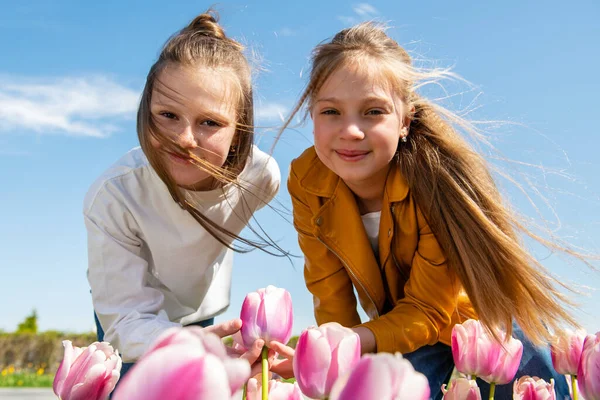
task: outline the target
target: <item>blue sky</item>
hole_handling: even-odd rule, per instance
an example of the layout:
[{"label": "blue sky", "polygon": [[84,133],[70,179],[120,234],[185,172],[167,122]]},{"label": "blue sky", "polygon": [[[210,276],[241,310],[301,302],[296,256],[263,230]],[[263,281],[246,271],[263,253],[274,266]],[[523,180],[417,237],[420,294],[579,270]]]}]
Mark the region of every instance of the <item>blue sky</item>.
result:
[{"label": "blue sky", "polygon": [[[568,6],[563,2],[464,2],[459,6],[443,1],[350,3],[334,0],[328,2],[302,1],[221,2],[217,7],[228,34],[242,41],[261,57],[255,82],[259,145],[268,151],[280,116],[291,109],[305,82],[308,57],[313,46],[353,23],[374,18],[389,22],[391,35],[417,58],[432,61],[427,65],[450,66],[474,86],[450,84],[446,87],[452,96],[446,103],[455,109],[469,108],[473,119],[510,121],[492,132],[493,143],[504,156],[543,168],[502,164],[534,193],[538,189],[548,203],[538,197],[539,215],[517,189],[500,181],[506,195],[523,214],[545,218],[556,235],[600,254],[600,201],[598,109],[599,78],[600,6],[596,1],[579,1]],[[40,330],[88,331],[93,327],[92,307],[86,275],[86,236],[81,211],[84,194],[96,176],[137,143],[134,118],[138,99],[146,74],[165,40],[211,4],[197,1],[87,1],[32,1],[15,3],[0,0],[0,181],[0,329],[11,331],[34,308],[38,309]],[[312,301],[303,283],[301,258],[292,263],[256,252],[236,257],[232,304],[221,320],[237,316],[245,293],[270,284],[287,288],[292,294],[295,310],[295,333],[313,323]],[[554,274],[587,294],[574,298],[583,305],[577,317],[589,331],[599,331],[600,274],[534,245],[533,251]],[[285,181],[290,161],[312,143],[310,123],[286,132],[274,151]],[[288,221],[266,208],[256,216],[263,227],[293,253],[300,254],[294,229]],[[290,200],[284,183],[277,198],[281,205],[290,208]]]}]

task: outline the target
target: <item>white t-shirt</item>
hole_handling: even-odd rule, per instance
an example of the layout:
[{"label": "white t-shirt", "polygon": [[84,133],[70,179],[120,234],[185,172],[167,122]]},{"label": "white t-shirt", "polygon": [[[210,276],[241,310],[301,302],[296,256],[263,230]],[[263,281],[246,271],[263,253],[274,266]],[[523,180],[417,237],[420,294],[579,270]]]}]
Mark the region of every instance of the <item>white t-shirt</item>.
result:
[{"label": "white t-shirt", "polygon": [[[208,319],[225,311],[229,305],[233,252],[215,239],[186,211],[174,201],[166,186],[150,165],[140,147],[130,151],[106,171],[89,189],[84,202],[84,216],[88,237],[88,280],[91,286],[94,309],[105,332],[105,339],[121,352],[124,362],[136,361],[158,335],[168,328]],[[186,191],[186,195],[208,218],[236,234],[240,233],[254,213],[274,197],[280,186],[280,172],[276,161],[254,146],[244,169],[238,177],[239,182],[256,195],[251,195],[230,184],[216,190],[201,192]]]},{"label": "white t-shirt", "polygon": [[377,259],[379,254],[378,243],[379,229],[381,213],[380,211],[376,212],[373,212],[362,215],[361,218],[364,226],[372,248]]}]

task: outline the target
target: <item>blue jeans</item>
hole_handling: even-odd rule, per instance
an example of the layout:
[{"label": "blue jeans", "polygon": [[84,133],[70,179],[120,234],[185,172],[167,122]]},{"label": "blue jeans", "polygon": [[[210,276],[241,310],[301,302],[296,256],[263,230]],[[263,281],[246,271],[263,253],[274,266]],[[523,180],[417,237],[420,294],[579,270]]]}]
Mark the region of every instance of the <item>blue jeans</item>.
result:
[{"label": "blue jeans", "polygon": [[[104,340],[104,331],[101,325],[95,312],[94,313],[94,317],[97,330],[97,338],[100,343]],[[118,380],[117,385],[121,382],[125,374],[133,367],[135,363],[122,363],[122,367],[121,369],[119,381]],[[206,320],[200,321],[186,325],[187,326],[191,326],[198,325],[196,326],[206,327],[214,324],[214,317]]]},{"label": "blue jeans", "polygon": [[[431,398],[435,400],[442,399],[441,385],[448,382],[454,367],[453,357],[451,347],[439,342],[431,346],[425,346],[403,356],[411,362],[416,370],[424,374],[428,378],[431,392]],[[571,399],[565,376],[559,374],[553,369],[549,348],[535,347],[524,335],[520,328],[514,324],[513,329],[513,336],[523,343],[523,354],[520,366],[516,374],[515,380],[525,375],[540,377],[549,383],[552,377],[555,381],[556,400]],[[494,399],[501,400],[512,400],[513,382],[508,384],[496,386]],[[489,384],[478,378],[477,382],[483,399],[489,399]]]}]

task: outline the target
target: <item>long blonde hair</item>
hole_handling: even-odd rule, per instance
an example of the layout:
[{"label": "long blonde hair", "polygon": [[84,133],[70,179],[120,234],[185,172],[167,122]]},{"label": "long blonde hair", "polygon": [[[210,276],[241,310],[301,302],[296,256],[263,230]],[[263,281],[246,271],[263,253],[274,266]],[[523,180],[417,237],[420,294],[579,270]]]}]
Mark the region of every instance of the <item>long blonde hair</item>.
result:
[{"label": "long blonde hair", "polygon": [[[206,216],[186,198],[185,192],[179,187],[169,173],[157,151],[151,144],[152,137],[171,152],[189,157],[197,167],[207,171],[217,182],[235,185],[246,194],[260,198],[261,193],[254,193],[239,183],[236,178],[244,168],[252,149],[254,132],[253,91],[251,80],[251,68],[244,54],[244,46],[226,35],[223,29],[218,23],[218,16],[214,10],[210,9],[194,19],[185,27],[166,42],[157,60],[150,69],[142,95],[137,116],[137,131],[140,144],[150,163],[167,187],[174,200],[217,240],[222,244],[239,252],[247,252],[256,247],[274,255],[289,255],[269,238],[265,239],[255,229],[251,229],[260,239],[256,241],[241,237],[219,225]],[[236,132],[230,149],[223,166],[216,166],[198,157],[180,146],[168,135],[161,131],[151,112],[152,91],[162,89],[156,84],[162,71],[169,65],[178,65],[193,68],[200,66],[217,69],[235,77],[234,84],[237,90],[236,120]],[[234,246],[232,241],[238,241],[248,247]],[[275,247],[276,253],[269,251],[268,247]],[[173,95],[164,91],[166,96]]]},{"label": "long blonde hair", "polygon": [[341,31],[329,42],[318,45],[313,52],[310,79],[298,102],[280,132],[288,126],[298,111],[306,104],[308,113],[319,90],[332,73],[343,66],[359,66],[374,62],[382,73],[371,78],[389,86],[406,104],[410,119],[409,134],[406,142],[399,141],[397,149],[397,166],[408,182],[411,194],[423,212],[447,258],[448,266],[456,272],[480,319],[498,340],[497,327],[512,333],[512,321],[516,321],[530,340],[538,344],[550,339],[552,331],[560,330],[565,323],[576,326],[576,321],[566,309],[573,303],[556,288],[564,285],[553,277],[527,250],[520,241],[518,231],[526,233],[548,246],[582,258],[579,254],[557,244],[543,239],[527,229],[518,217],[504,203],[483,157],[477,153],[459,133],[459,129],[479,136],[474,126],[457,115],[418,95],[417,90],[425,84],[453,76],[450,71],[438,69],[425,70],[413,67],[409,54],[378,25],[368,22]]}]

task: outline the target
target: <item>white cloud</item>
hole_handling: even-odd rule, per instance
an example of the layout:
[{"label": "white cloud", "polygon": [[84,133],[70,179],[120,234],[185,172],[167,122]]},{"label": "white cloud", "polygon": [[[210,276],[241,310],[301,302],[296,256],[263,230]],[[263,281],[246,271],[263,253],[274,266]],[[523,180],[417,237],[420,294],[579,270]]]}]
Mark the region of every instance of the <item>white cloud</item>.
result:
[{"label": "white cloud", "polygon": [[378,14],[378,11],[371,5],[367,3],[359,3],[353,7],[354,12],[360,16],[363,17],[372,17]]},{"label": "white cloud", "polygon": [[276,120],[283,121],[288,111],[287,107],[281,104],[275,103],[266,103],[257,105],[255,113],[256,119],[267,120]]},{"label": "white cloud", "polygon": [[4,76],[0,76],[0,131],[31,131],[42,134],[47,133],[77,136],[105,137],[118,130],[118,123],[123,120],[135,118],[140,93],[121,85],[107,77],[99,75],[84,77],[66,77],[45,79]]},{"label": "white cloud", "polygon": [[354,16],[337,16],[337,19],[346,25],[356,25],[359,21],[371,19],[377,16],[379,13],[376,8],[371,5],[367,3],[358,3],[351,8],[355,14]]},{"label": "white cloud", "polygon": [[286,37],[294,36],[296,33],[295,31],[290,28],[286,27],[284,27],[282,28],[276,32],[276,35],[280,35]]}]

